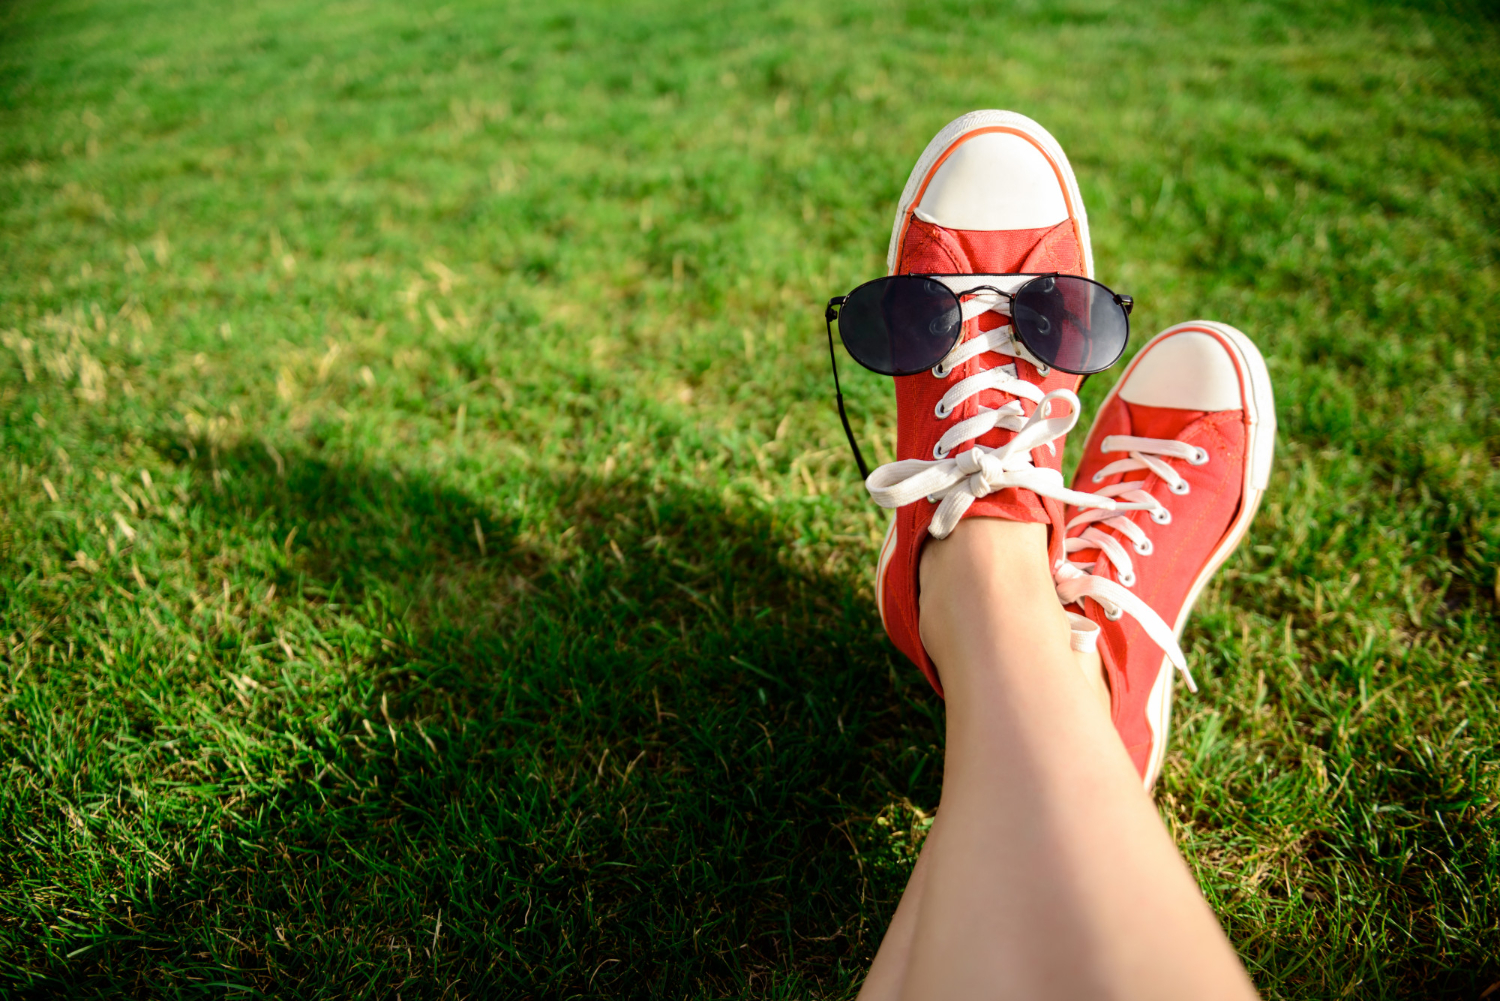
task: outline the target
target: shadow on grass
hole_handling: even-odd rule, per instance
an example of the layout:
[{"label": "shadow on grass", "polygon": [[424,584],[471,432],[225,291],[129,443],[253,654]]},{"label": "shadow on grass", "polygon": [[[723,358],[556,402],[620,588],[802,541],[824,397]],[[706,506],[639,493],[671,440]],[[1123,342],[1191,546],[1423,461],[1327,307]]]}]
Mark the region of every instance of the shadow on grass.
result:
[{"label": "shadow on grass", "polygon": [[851,579],[800,570],[778,555],[787,533],[765,514],[671,488],[536,477],[502,504],[488,504],[421,477],[245,448],[200,469],[193,510],[195,559],[231,558],[275,581],[279,597],[240,636],[219,638],[219,658],[239,680],[216,695],[215,722],[174,735],[216,764],[218,822],[161,821],[152,840],[182,844],[166,870],[133,876],[96,947],[71,961],[38,964],[33,987],[192,994],[215,982],[231,994],[490,997],[836,995],[872,954],[904,879],[901,844],[876,832],[911,829],[899,801],[937,802],[939,705],[882,638],[875,610]]},{"label": "shadow on grass", "polygon": [[[511,473],[489,501],[423,476],[247,447],[194,464],[179,535],[158,548],[169,563],[180,540],[192,567],[159,574],[193,594],[161,612],[177,632],[159,639],[143,616],[108,666],[83,658],[80,676],[39,690],[61,703],[11,701],[28,747],[47,745],[60,763],[13,782],[0,829],[15,887],[0,880],[0,996],[846,997],[871,955],[905,878],[914,816],[901,802],[936,803],[940,707],[915,672],[891,651],[853,574],[808,569],[775,516],[678,487]],[[1463,900],[1457,881],[1482,882],[1491,826],[1437,759],[1364,773],[1330,753],[1330,771],[1352,777],[1359,803],[1405,803],[1402,815],[1360,807],[1358,827],[1316,832],[1306,852],[1321,867],[1287,890],[1323,903],[1272,900],[1250,932],[1254,958],[1266,971],[1295,970],[1311,931],[1334,925],[1345,865],[1373,867],[1391,893],[1383,905],[1422,936],[1435,899]],[[1494,978],[1480,951],[1406,955],[1393,966],[1372,949],[1373,996],[1472,997]],[[77,575],[66,615],[88,620],[98,593],[121,595],[134,580]],[[1370,858],[1366,836],[1387,817],[1400,827],[1392,862]],[[1311,997],[1333,961],[1314,951],[1303,991]],[[1341,745],[1374,761],[1389,751],[1374,739]],[[1443,827],[1414,822],[1431,805]],[[1274,800],[1278,786],[1244,793]],[[1279,823],[1269,805],[1255,823]]]}]

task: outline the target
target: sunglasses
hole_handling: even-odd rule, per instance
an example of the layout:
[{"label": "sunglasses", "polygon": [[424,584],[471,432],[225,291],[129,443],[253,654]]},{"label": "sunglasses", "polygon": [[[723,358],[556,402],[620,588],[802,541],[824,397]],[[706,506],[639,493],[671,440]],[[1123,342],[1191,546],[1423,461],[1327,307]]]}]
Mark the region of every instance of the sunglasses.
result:
[{"label": "sunglasses", "polygon": [[964,322],[989,310],[1010,318],[1017,355],[1035,364],[1043,376],[1053,368],[1084,376],[1106,370],[1119,360],[1127,344],[1133,299],[1088,278],[1065,274],[1013,275],[906,275],[887,276],[862,284],[845,296],[830,298],[825,313],[839,414],[863,478],[869,475],[845,412],[832,344],[832,326],[836,319],[842,343],[860,365],[881,375],[904,376],[931,369],[940,377],[947,374],[940,365],[961,339]]}]

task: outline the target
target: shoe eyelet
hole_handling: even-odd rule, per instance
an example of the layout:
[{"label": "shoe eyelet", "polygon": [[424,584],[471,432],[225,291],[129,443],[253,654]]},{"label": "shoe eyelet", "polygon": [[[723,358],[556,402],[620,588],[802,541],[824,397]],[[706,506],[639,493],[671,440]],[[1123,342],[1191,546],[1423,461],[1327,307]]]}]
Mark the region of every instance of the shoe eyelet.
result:
[{"label": "shoe eyelet", "polygon": [[1092,483],[1100,483],[1104,479],[1102,472],[1096,472],[1091,478]]},{"label": "shoe eyelet", "polygon": [[1208,451],[1198,446],[1193,457],[1189,458],[1189,463],[1193,465],[1203,465],[1207,463],[1210,457]]},{"label": "shoe eyelet", "polygon": [[952,412],[951,410],[946,408],[941,400],[936,405],[934,409],[935,416],[940,419],[946,419]]},{"label": "shoe eyelet", "polygon": [[1151,540],[1147,539],[1142,544],[1136,544],[1133,548],[1138,555],[1145,556],[1151,555],[1154,551],[1154,547]]},{"label": "shoe eyelet", "polygon": [[1176,483],[1172,484],[1169,488],[1173,494],[1180,496],[1187,495],[1190,491],[1190,485],[1185,479]]},{"label": "shoe eyelet", "polygon": [[1136,574],[1132,572],[1128,574],[1122,574],[1118,576],[1118,582],[1126,587],[1133,587],[1137,580]]},{"label": "shoe eyelet", "polygon": [[1117,621],[1123,616],[1123,609],[1117,607],[1113,609],[1106,609],[1105,613],[1105,617],[1107,620],[1112,622]]},{"label": "shoe eyelet", "polygon": [[1036,368],[1039,376],[1045,377],[1051,373],[1051,366],[1038,362]]},{"label": "shoe eyelet", "polygon": [[1171,523],[1172,517],[1170,511],[1164,508],[1159,508],[1151,512],[1151,517],[1152,521],[1159,525],[1166,525]]},{"label": "shoe eyelet", "polygon": [[941,362],[931,369],[931,374],[936,378],[942,379],[947,377],[949,371]]},{"label": "shoe eyelet", "polygon": [[947,453],[942,448],[940,443],[934,445],[933,454],[935,459],[941,460],[947,457]]}]

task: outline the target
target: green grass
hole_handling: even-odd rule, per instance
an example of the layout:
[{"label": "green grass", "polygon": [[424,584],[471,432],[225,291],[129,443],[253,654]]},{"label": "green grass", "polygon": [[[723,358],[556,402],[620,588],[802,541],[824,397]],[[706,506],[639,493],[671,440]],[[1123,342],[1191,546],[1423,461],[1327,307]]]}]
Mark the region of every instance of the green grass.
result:
[{"label": "green grass", "polygon": [[[971,107],[1013,107],[1044,122],[1069,150],[1091,213],[1101,279],[1136,295],[1144,333],[1195,315],[1228,320],[1258,340],[1275,377],[1282,435],[1271,490],[1249,540],[1206,594],[1184,640],[1203,693],[1183,698],[1159,798],[1165,818],[1266,998],[1475,998],[1500,979],[1499,417],[1494,322],[1500,302],[1500,32],[1488,7],[1351,3],[807,3],[477,4],[18,1],[0,11],[0,996],[851,997],[879,940],[940,790],[942,707],[883,637],[870,589],[882,518],[853,476],[828,393],[820,303],[881,271],[891,209],[911,163],[936,128]],[[847,367],[859,432],[888,458],[894,415],[888,384]]]}]

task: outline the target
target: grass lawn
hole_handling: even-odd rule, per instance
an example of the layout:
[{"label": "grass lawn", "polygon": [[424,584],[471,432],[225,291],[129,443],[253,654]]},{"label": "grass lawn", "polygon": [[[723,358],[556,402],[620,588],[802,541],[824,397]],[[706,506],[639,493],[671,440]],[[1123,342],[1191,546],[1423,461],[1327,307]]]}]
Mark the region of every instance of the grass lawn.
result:
[{"label": "grass lawn", "polygon": [[[1069,150],[1091,214],[1100,278],[1137,296],[1140,333],[1200,315],[1236,323],[1262,346],[1276,381],[1281,437],[1270,493],[1248,541],[1207,592],[1183,641],[1203,692],[1180,696],[1160,810],[1266,998],[1478,998],[1500,980],[1500,417],[1495,325],[1500,295],[1500,27],[1481,3],[733,2],[554,3],[14,0],[0,19],[0,997],[852,997],[889,918],[939,794],[942,706],[884,637],[872,599],[873,558],[886,520],[857,483],[830,398],[820,304],[882,270],[891,212],[912,161],[939,126],[972,107],[1014,108],[1041,120]],[[866,447],[889,459],[895,414],[888,382],[846,366],[852,413]],[[1088,383],[1088,416],[1114,375]]]}]

